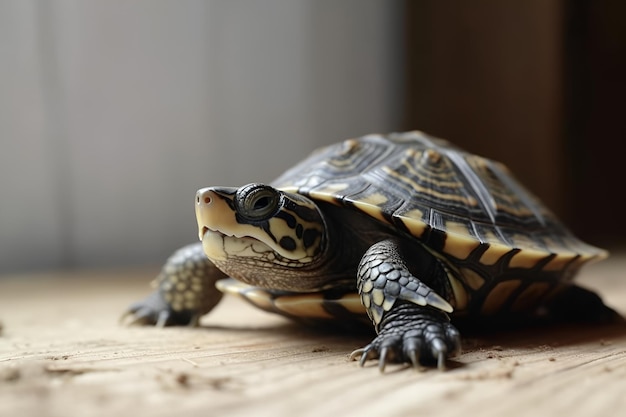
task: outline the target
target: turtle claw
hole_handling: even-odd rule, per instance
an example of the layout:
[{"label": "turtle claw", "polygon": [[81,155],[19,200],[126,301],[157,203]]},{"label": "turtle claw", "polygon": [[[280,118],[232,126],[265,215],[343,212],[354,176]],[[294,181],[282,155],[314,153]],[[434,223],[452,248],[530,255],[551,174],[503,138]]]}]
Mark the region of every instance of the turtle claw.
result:
[{"label": "turtle claw", "polygon": [[381,349],[378,365],[379,371],[382,373],[384,373],[386,365],[389,352],[389,348],[387,346],[383,346]]},{"label": "turtle claw", "polygon": [[368,359],[370,359],[369,354],[370,352],[371,351],[365,348],[360,348],[355,350],[350,354],[349,359],[349,360],[354,361],[358,358],[360,367],[364,367],[365,364]]},{"label": "turtle claw", "polygon": [[444,352],[440,352],[438,356],[437,367],[440,371],[445,371],[446,369],[446,359],[445,354]]},{"label": "turtle claw", "polygon": [[446,364],[447,348],[443,340],[439,339],[434,339],[432,342],[432,354],[433,358],[436,358],[437,362],[437,368],[443,372],[446,368]]},{"label": "turtle claw", "polygon": [[419,370],[421,367],[419,360],[418,350],[409,350],[406,354],[411,363],[413,368],[417,370]]},{"label": "turtle claw", "polygon": [[144,325],[155,325],[155,327],[163,327],[162,321],[167,321],[168,312],[164,310],[160,312],[155,311],[147,305],[146,300],[133,304],[123,313],[119,319],[119,323],[129,326]]},{"label": "turtle claw", "polygon": [[[374,341],[365,347],[353,351],[350,356],[350,360],[358,360],[359,366],[364,367],[367,361],[373,359],[378,359],[378,367],[380,372],[384,372],[388,363],[394,362],[410,364],[415,370],[422,370],[427,366],[433,364],[441,371],[447,370],[446,363],[450,350],[442,340],[438,340],[439,343],[434,343],[432,347],[432,352],[425,351],[416,347],[417,346],[409,348],[391,344],[392,345],[384,346],[379,342],[378,337]],[[449,342],[454,345],[454,351],[458,351],[458,340],[455,339]],[[406,343],[406,338],[405,341],[399,343]]]},{"label": "turtle claw", "polygon": [[446,360],[460,350],[460,336],[458,330],[452,325],[442,313],[412,305],[403,305],[397,311],[396,320],[387,321],[374,340],[363,348],[355,350],[350,357],[354,360],[358,359],[362,367],[368,359],[378,359],[379,370],[383,372],[389,362],[408,363],[415,369],[420,370],[427,366],[433,366],[442,371],[446,369]]},{"label": "turtle claw", "polygon": [[173,310],[160,293],[156,291],[142,300],[131,305],[125,313],[120,318],[120,322],[129,326],[136,325],[152,325],[156,327],[164,327],[172,325],[187,325],[193,327],[198,325],[199,319],[199,314],[189,310],[179,312]]},{"label": "turtle claw", "polygon": [[409,359],[414,369],[421,369],[420,359],[421,343],[420,339],[415,337],[411,337],[406,339],[403,345],[403,352],[405,357]]},{"label": "turtle claw", "polygon": [[165,310],[163,310],[159,312],[157,316],[157,320],[155,324],[155,328],[156,327],[162,328],[165,327],[171,315],[169,311]]}]

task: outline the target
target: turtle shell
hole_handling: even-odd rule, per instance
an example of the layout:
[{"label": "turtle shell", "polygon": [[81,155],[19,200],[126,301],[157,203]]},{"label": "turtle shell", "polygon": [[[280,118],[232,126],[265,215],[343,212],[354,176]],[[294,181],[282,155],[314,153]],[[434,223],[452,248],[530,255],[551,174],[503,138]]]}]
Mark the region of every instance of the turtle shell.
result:
[{"label": "turtle shell", "polygon": [[540,264],[543,270],[560,270],[606,256],[606,252],[579,240],[531,193],[520,184],[503,164],[464,151],[446,141],[416,131],[386,135],[369,135],[321,148],[276,179],[272,184],[284,191],[298,193],[319,201],[327,202],[353,210],[358,210],[421,241],[436,254],[443,254],[450,259],[465,260],[470,258],[484,265],[494,265],[506,257],[507,268],[533,268]]}]

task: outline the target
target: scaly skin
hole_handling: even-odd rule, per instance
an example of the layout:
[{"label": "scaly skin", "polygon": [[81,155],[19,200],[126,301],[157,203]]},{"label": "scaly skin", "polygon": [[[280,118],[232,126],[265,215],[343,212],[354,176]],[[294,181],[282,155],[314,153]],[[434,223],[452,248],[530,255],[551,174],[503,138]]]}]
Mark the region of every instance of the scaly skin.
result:
[{"label": "scaly skin", "polygon": [[215,288],[215,282],[226,277],[205,255],[201,243],[188,245],[178,250],[167,260],[155,282],[158,289],[142,300],[131,305],[122,319],[132,315],[131,324],[152,324],[160,327],[168,325],[197,325],[199,318],[213,309],[221,299],[223,294]]},{"label": "scaly skin", "polygon": [[[460,351],[460,335],[457,329],[449,323],[449,318],[445,312],[451,312],[452,308],[447,301],[435,292],[409,271],[404,261],[399,243],[392,238],[375,244],[365,253],[360,264],[358,274],[358,291],[378,334],[374,340],[365,347],[352,353],[351,358],[356,360],[359,356],[361,366],[369,359],[378,358],[380,371],[383,371],[388,361],[399,362],[410,362],[415,367],[424,364],[436,363],[439,369],[445,369],[445,360]],[[441,268],[434,271],[439,274],[443,273]],[[418,258],[424,254],[414,254]]]},{"label": "scaly skin", "polygon": [[381,372],[383,372],[388,362],[411,363],[413,367],[418,368],[422,365],[429,365],[436,364],[440,370],[444,370],[446,359],[458,353],[460,349],[460,335],[457,329],[450,323],[446,314],[433,308],[418,306],[414,304],[400,301],[383,318],[380,324],[378,334],[366,347],[356,350],[350,355],[353,360],[358,359],[362,367],[368,359],[378,359],[378,365]]}]

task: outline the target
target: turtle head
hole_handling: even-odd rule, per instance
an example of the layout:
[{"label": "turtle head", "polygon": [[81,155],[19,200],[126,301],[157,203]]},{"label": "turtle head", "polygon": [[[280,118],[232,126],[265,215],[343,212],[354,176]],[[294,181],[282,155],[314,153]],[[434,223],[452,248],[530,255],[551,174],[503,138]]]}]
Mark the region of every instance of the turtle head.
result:
[{"label": "turtle head", "polygon": [[269,270],[277,278],[313,264],[321,257],[326,239],[326,230],[323,216],[318,207],[313,201],[301,195],[284,192],[268,185],[253,183],[238,188],[216,187],[204,188],[197,192],[195,205],[200,239],[206,254],[215,264],[227,274],[250,284],[278,288],[282,286],[266,282]]}]

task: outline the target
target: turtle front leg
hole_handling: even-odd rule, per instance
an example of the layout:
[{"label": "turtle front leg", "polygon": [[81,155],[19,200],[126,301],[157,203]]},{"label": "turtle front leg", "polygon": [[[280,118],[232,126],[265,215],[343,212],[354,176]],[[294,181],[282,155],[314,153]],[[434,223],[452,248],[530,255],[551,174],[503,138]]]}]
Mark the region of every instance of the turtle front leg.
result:
[{"label": "turtle front leg", "polygon": [[[450,322],[446,313],[453,312],[450,304],[415,275],[437,274],[428,278],[436,279],[446,279],[445,271],[438,261],[425,252],[410,255],[418,260],[417,265],[419,271],[412,267],[414,273],[410,272],[404,259],[399,245],[395,240],[390,239],[378,243],[369,248],[361,260],[358,270],[358,291],[369,316],[374,324],[377,334],[374,340],[364,348],[354,351],[351,355],[352,359],[360,358],[361,367],[369,359],[379,358],[379,369],[383,371],[388,361],[410,363],[417,368],[421,365],[437,365],[439,369],[444,369],[446,359],[460,351],[460,336],[458,331]],[[427,261],[421,269],[418,261],[422,258]]]},{"label": "turtle front leg", "polygon": [[129,324],[138,324],[162,326],[171,325],[197,325],[200,317],[214,308],[222,297],[222,293],[215,288],[215,282],[226,277],[205,255],[201,243],[187,245],[179,249],[168,259],[154,282],[157,288],[154,292],[142,300],[132,304],[122,318],[132,317]]}]

